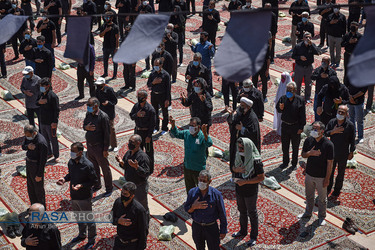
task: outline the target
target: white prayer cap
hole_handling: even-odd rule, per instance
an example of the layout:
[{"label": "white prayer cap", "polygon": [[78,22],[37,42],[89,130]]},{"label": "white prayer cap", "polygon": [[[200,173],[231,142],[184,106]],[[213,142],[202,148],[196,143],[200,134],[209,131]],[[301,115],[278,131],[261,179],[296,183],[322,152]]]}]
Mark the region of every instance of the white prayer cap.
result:
[{"label": "white prayer cap", "polygon": [[253,105],[253,101],[245,97],[241,97],[240,102],[242,102],[249,106],[251,108]]}]

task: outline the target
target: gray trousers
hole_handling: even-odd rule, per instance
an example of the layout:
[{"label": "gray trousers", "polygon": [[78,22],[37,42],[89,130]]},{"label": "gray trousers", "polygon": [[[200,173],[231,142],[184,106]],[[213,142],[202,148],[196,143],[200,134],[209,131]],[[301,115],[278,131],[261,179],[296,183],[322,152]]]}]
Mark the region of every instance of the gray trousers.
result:
[{"label": "gray trousers", "polygon": [[98,178],[97,177],[97,181],[95,184],[95,188],[101,188],[100,173],[100,167],[102,170],[106,189],[106,191],[111,191],[113,187],[112,182],[112,177],[111,168],[110,170],[108,159],[103,156],[103,146],[99,145],[92,145],[88,143],[87,144],[87,158],[91,161],[94,166],[95,171]]},{"label": "gray trousers", "polygon": [[[86,238],[87,234],[85,229],[88,229],[88,239],[92,239],[96,237],[96,224],[94,223],[78,223],[79,231],[79,235],[77,235],[81,238]],[[72,200],[72,210],[78,214],[79,214],[79,211],[92,211],[92,201],[90,197],[89,199],[81,200]]]},{"label": "gray trousers", "polygon": [[312,65],[311,65],[304,67],[297,64],[295,66],[295,74],[294,79],[297,86],[297,94],[300,95],[301,91],[302,81],[304,78],[305,86],[305,96],[304,94],[305,100],[310,100],[311,94],[311,78],[313,70],[313,69]]},{"label": "gray trousers", "polygon": [[339,64],[341,59],[341,47],[342,37],[335,37],[328,35],[328,43],[330,52],[331,62],[332,63]]},{"label": "gray trousers", "polygon": [[322,186],[324,185],[323,184],[324,178],[313,177],[307,174],[306,173],[305,180],[305,184],[306,202],[306,206],[305,215],[312,215],[313,210],[315,201],[315,190],[317,190],[318,194],[318,217],[323,219],[326,217],[327,199],[327,188]]},{"label": "gray trousers", "polygon": [[[53,154],[55,158],[58,158],[59,156],[59,150],[58,139],[56,133],[53,136],[51,125],[44,124],[40,124],[40,128],[41,134],[45,137],[47,144],[48,148],[48,152],[47,154],[48,156],[52,154]],[[52,143],[52,147],[51,149],[51,145]]]}]

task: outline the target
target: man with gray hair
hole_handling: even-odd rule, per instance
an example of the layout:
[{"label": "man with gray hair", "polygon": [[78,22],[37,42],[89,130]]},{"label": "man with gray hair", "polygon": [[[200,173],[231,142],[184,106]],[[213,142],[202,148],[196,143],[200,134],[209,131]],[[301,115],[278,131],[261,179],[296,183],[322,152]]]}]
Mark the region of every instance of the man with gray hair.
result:
[{"label": "man with gray hair", "polygon": [[295,70],[294,78],[297,85],[297,94],[300,95],[301,91],[302,81],[304,78],[305,88],[305,95],[304,95],[306,103],[311,103],[310,97],[311,95],[311,78],[313,70],[312,64],[314,63],[314,55],[318,55],[320,54],[316,45],[312,41],[312,36],[309,32],[305,32],[303,36],[303,41],[297,44],[293,50],[292,58],[295,60]]},{"label": "man with gray hair", "polygon": [[24,128],[25,140],[22,146],[22,149],[27,151],[26,156],[27,189],[28,194],[31,204],[38,203],[45,205],[44,174],[44,171],[47,160],[47,156],[48,148],[47,143],[43,135],[37,132],[37,129],[32,125],[26,125]]},{"label": "man with gray hair", "polygon": [[195,52],[193,57],[193,61],[190,62],[187,67],[185,75],[186,80],[188,83],[187,89],[188,95],[193,91],[193,80],[194,80],[199,77],[203,78],[206,82],[208,85],[208,90],[212,97],[212,82],[210,82],[210,72],[207,67],[203,64],[202,63],[202,57],[201,53],[197,52]]},{"label": "man with gray hair", "polygon": [[[192,230],[192,237],[198,250],[205,249],[205,242],[207,242],[208,249],[219,249],[220,242],[225,236],[227,232],[227,221],[225,208],[223,198],[221,192],[210,186],[211,182],[211,175],[208,170],[203,170],[199,172],[198,181],[198,187],[191,188],[184,206],[185,211],[189,213],[193,219]],[[217,222],[218,218],[220,221],[220,230]]]},{"label": "man with gray hair", "polygon": [[137,134],[133,134],[129,139],[128,146],[128,150],[122,158],[122,160],[118,154],[115,159],[119,162],[120,167],[125,170],[124,176],[127,182],[133,182],[137,187],[135,194],[135,198],[138,202],[142,204],[146,211],[149,216],[149,212],[147,196],[149,186],[148,183],[148,178],[150,174],[150,158],[140,147],[142,140],[141,136]]},{"label": "man with gray hair", "polygon": [[22,92],[25,96],[25,104],[27,113],[27,117],[29,121],[29,124],[35,126],[35,122],[34,115],[37,114],[39,126],[40,126],[40,119],[39,106],[35,104],[40,93],[40,88],[38,83],[40,79],[40,77],[34,74],[34,69],[30,66],[26,66],[23,70],[22,72],[23,76],[24,76],[22,80],[21,87],[20,87]]},{"label": "man with gray hair", "polygon": [[291,142],[292,148],[293,152],[292,157],[292,168],[296,168],[298,161],[298,154],[299,146],[301,138],[300,134],[301,134],[306,123],[305,104],[303,100],[300,96],[296,94],[296,85],[293,81],[287,84],[286,95],[281,97],[276,105],[277,110],[281,115],[282,124],[281,125],[281,139],[283,155],[283,162],[279,167],[283,169],[288,167],[289,161],[289,146]]}]

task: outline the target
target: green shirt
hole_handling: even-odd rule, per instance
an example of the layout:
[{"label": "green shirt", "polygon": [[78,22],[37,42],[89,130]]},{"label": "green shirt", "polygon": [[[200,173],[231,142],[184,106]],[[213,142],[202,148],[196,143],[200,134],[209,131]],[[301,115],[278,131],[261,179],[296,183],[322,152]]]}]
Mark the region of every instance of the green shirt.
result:
[{"label": "green shirt", "polygon": [[184,146],[185,150],[184,161],[184,166],[188,169],[196,171],[200,171],[206,169],[206,158],[207,160],[206,151],[207,148],[213,145],[212,140],[209,135],[207,140],[207,142],[201,129],[195,137],[190,134],[189,130],[180,130],[175,127],[170,130],[171,134],[180,139],[184,139]]}]

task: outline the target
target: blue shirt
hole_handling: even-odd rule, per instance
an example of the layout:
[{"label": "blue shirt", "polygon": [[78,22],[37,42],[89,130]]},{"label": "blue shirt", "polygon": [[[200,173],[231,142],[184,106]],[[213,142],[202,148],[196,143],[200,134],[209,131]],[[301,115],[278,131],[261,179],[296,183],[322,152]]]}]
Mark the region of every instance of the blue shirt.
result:
[{"label": "blue shirt", "polygon": [[188,195],[187,200],[184,205],[184,208],[187,213],[190,208],[195,201],[199,196],[199,201],[207,201],[208,207],[205,209],[198,209],[194,210],[191,214],[193,221],[200,223],[211,223],[219,219],[220,221],[220,234],[227,234],[227,221],[225,208],[223,198],[221,192],[214,188],[210,186],[209,187],[207,194],[203,197],[201,192],[198,187],[193,188],[189,191]]},{"label": "blue shirt", "polygon": [[201,63],[205,66],[211,71],[211,59],[214,55],[215,53],[215,49],[213,45],[210,50],[209,47],[210,46],[213,44],[207,41],[203,44],[202,45],[199,41],[195,46],[191,46],[191,50],[195,53],[199,52],[202,56],[202,60]]},{"label": "blue shirt", "polygon": [[188,169],[196,171],[200,171],[206,169],[206,158],[207,160],[206,152],[206,148],[212,146],[212,140],[210,136],[208,136],[207,142],[201,129],[195,137],[190,134],[189,130],[180,130],[175,127],[169,132],[177,138],[184,139],[184,146],[185,150],[184,161],[184,166]]}]

